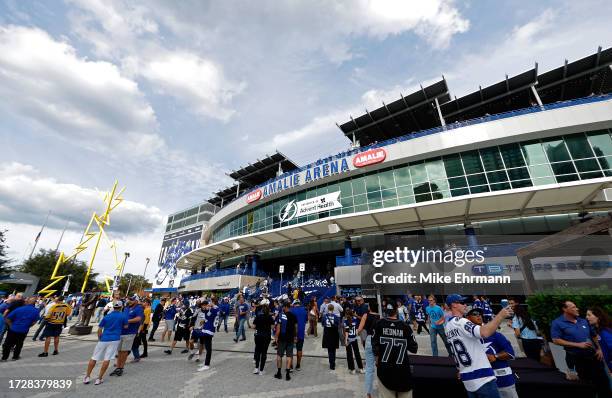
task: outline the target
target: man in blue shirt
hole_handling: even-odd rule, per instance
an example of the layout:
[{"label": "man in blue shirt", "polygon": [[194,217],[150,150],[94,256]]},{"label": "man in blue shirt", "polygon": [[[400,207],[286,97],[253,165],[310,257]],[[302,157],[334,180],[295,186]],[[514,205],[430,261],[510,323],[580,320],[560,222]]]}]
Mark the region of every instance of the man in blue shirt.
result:
[{"label": "man in blue shirt", "polygon": [[37,298],[31,297],[25,301],[25,305],[19,307],[10,312],[5,319],[7,330],[8,328],[6,339],[3,345],[2,362],[7,360],[11,350],[13,349],[13,360],[17,360],[20,359],[20,355],[24,340],[31,326],[32,326],[40,319],[39,310],[34,305]]},{"label": "man in blue shirt", "polygon": [[224,297],[222,301],[218,306],[219,310],[219,320],[217,328],[217,332],[219,331],[221,327],[221,322],[222,324],[223,322],[224,326],[225,333],[229,333],[228,332],[227,322],[229,317],[230,311],[229,299],[228,297]]},{"label": "man in blue shirt", "polygon": [[170,306],[165,310],[164,315],[165,322],[166,328],[162,334],[161,338],[161,342],[164,342],[166,334],[168,337],[168,341],[170,341],[172,336],[172,332],[174,331],[175,321],[175,317],[178,309],[177,304],[180,300],[173,299]]},{"label": "man in blue shirt", "polygon": [[438,356],[437,336],[440,336],[444,344],[447,351],[447,355],[449,355],[448,343],[444,329],[444,321],[445,323],[444,313],[441,307],[437,305],[435,296],[431,295],[428,298],[429,305],[426,308],[426,313],[430,321],[430,340],[433,356]]},{"label": "man in blue shirt", "polygon": [[236,316],[237,317],[238,327],[236,331],[236,336],[234,339],[235,342],[238,342],[239,337],[242,336],[241,341],[247,340],[246,339],[245,325],[250,308],[248,304],[246,304],[243,296],[241,295],[239,299],[239,303],[237,307]]},{"label": "man in blue shirt", "polygon": [[[492,335],[484,339],[483,344],[485,347],[487,357],[496,376],[496,382],[499,392],[501,398],[519,398],[515,386],[515,377],[508,361],[516,358],[511,344],[505,336],[497,331]],[[466,317],[469,321],[479,326],[483,325],[483,316],[484,312],[482,308],[473,308],[467,313]]]},{"label": "man in blue shirt", "polygon": [[301,304],[300,300],[295,300],[291,309],[291,312],[296,316],[297,320],[297,340],[295,345],[297,354],[296,357],[297,359],[295,369],[299,371],[300,370],[301,362],[303,351],[303,347],[305,336],[305,327],[308,319],[308,315],[306,310]]},{"label": "man in blue shirt", "polygon": [[115,358],[119,346],[122,330],[128,326],[128,320],[126,314],[122,312],[122,302],[118,301],[113,304],[113,310],[100,321],[98,328],[98,342],[95,348],[92,356],[88,364],[86,375],[83,380],[83,384],[89,384],[91,374],[95,366],[97,361],[103,361],[99,374],[94,384],[97,385],[102,384],[104,375],[109,365],[111,359]]},{"label": "man in blue shirt", "polygon": [[591,329],[586,319],[579,317],[579,309],[573,302],[566,300],[560,306],[562,314],[551,323],[551,336],[553,343],[564,347],[566,354],[566,361],[569,368],[575,368],[576,372],[581,380],[593,383],[595,385],[598,395],[602,397],[610,395],[610,387],[603,363],[603,353],[595,336],[595,332]]},{"label": "man in blue shirt", "polygon": [[[117,376],[122,376],[124,367],[125,364],[130,351],[134,345],[134,341],[144,317],[144,308],[139,304],[138,297],[135,295],[127,298],[127,305],[123,312],[127,316],[128,327],[122,329],[118,351],[119,351],[117,362],[117,366],[111,374]],[[139,360],[139,358],[135,358],[135,362]]]}]

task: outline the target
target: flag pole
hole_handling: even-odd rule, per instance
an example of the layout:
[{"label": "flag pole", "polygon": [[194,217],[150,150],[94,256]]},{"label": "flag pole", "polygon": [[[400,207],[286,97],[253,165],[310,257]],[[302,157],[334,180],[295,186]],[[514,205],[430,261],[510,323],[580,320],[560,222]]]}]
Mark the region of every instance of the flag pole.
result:
[{"label": "flag pole", "polygon": [[39,239],[48,221],[49,216],[51,212],[52,211],[49,211],[46,217],[44,224],[42,225],[41,229],[35,239],[34,244],[31,251],[28,259],[31,259],[34,253]]}]

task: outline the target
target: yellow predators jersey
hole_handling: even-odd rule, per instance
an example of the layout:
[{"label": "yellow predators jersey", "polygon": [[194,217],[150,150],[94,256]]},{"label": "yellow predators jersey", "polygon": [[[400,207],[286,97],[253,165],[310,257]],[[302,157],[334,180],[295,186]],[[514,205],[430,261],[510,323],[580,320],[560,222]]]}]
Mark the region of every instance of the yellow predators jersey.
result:
[{"label": "yellow predators jersey", "polygon": [[63,324],[67,316],[69,316],[71,312],[71,307],[64,303],[59,303],[52,306],[49,311],[45,318],[48,323],[55,324]]}]

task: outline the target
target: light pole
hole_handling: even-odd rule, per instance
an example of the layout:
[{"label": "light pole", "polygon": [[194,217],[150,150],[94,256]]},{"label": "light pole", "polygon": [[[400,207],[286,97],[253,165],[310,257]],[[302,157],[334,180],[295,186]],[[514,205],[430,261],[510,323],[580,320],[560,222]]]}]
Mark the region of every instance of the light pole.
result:
[{"label": "light pole", "polygon": [[115,291],[119,289],[121,279],[128,257],[129,259],[130,253],[125,251],[124,255],[124,259],[122,263],[121,268],[119,271],[118,275],[116,275],[112,291],[113,295]]},{"label": "light pole", "polygon": [[145,283],[146,279],[146,272],[148,265],[150,261],[150,258],[146,258],[146,261],[144,270],[143,275],[143,279],[140,285],[139,291],[140,290],[144,289],[142,285]]},{"label": "light pole", "polygon": [[133,275],[131,275],[130,278],[127,289],[126,294],[126,296],[129,296],[129,292],[131,285],[133,277]]}]

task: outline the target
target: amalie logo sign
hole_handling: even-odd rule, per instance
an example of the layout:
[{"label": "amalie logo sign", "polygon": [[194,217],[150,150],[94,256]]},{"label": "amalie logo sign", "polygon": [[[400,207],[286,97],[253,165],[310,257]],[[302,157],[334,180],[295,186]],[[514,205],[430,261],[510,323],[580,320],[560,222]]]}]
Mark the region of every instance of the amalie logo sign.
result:
[{"label": "amalie logo sign", "polygon": [[386,153],[385,149],[381,148],[374,148],[356,155],[353,159],[353,165],[358,168],[364,167],[382,162],[386,159]]},{"label": "amalie logo sign", "polygon": [[257,201],[261,199],[263,195],[263,193],[261,189],[257,189],[257,190],[252,192],[247,195],[246,199],[249,204]]}]

